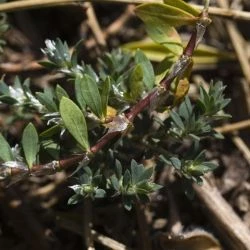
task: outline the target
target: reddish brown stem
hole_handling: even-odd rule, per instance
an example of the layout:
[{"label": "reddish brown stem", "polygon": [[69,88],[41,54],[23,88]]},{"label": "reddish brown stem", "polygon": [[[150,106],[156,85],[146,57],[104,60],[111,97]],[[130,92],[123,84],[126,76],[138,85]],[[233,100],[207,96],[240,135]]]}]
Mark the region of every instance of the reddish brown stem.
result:
[{"label": "reddish brown stem", "polygon": [[197,31],[198,30],[194,29],[191,37],[183,53],[183,55],[185,55],[191,57],[192,57],[196,44],[197,36]]},{"label": "reddish brown stem", "polygon": [[108,143],[117,136],[121,134],[121,132],[120,131],[116,131],[114,132],[105,134],[96,144],[97,145],[92,146],[90,150],[93,154],[97,153],[99,151]]},{"label": "reddish brown stem", "polygon": [[131,122],[133,122],[134,118],[147,107],[157,98],[158,94],[158,90],[156,89],[155,89],[150,93],[147,96],[141,100],[134,106],[130,109],[130,110],[126,115],[127,119]]}]

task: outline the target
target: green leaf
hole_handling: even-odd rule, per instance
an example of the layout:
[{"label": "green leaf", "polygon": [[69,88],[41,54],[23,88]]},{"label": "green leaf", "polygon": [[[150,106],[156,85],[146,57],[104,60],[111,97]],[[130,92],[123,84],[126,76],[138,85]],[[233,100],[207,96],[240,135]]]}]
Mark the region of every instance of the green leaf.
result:
[{"label": "green leaf", "polygon": [[1,94],[9,96],[10,94],[9,88],[7,84],[1,79],[0,82],[0,92]]},{"label": "green leaf", "polygon": [[174,167],[175,168],[179,170],[181,169],[181,162],[178,158],[174,157],[171,157],[169,160]]},{"label": "green leaf", "polygon": [[104,198],[106,195],[106,191],[102,189],[97,189],[95,192],[95,196],[93,197],[98,198]]},{"label": "green leaf", "polygon": [[145,86],[146,86],[148,90],[151,90],[153,87],[155,83],[155,76],[153,67],[150,61],[149,60],[142,51],[138,50],[137,49],[135,56],[135,60],[136,64],[140,65],[142,69],[143,73],[143,82]]},{"label": "green leaf", "polygon": [[122,166],[120,161],[116,159],[115,162],[115,166],[116,164],[115,168],[116,172],[115,170],[116,173],[116,177],[117,175],[118,179],[121,179],[122,175]]},{"label": "green leaf", "polygon": [[111,184],[116,191],[119,191],[120,187],[118,179],[115,175],[112,175],[110,178],[110,180]]},{"label": "green leaf", "polygon": [[124,174],[123,178],[123,182],[121,183],[123,183],[123,187],[126,188],[128,187],[131,182],[131,175],[129,170],[127,169]]},{"label": "green leaf", "polygon": [[50,61],[39,61],[39,64],[44,67],[51,70],[58,68],[57,64],[54,63]]},{"label": "green leaf", "polygon": [[138,178],[138,182],[145,181],[149,180],[151,177],[153,173],[154,169],[153,167],[148,168],[144,168],[143,166],[143,173],[141,174],[139,180]]},{"label": "green leaf", "polygon": [[69,97],[66,91],[59,85],[57,85],[56,88],[56,94],[59,101],[60,101],[62,97],[66,97],[69,98]]},{"label": "green leaf", "polygon": [[5,162],[14,160],[14,158],[10,147],[8,143],[1,133],[0,134],[0,149],[1,147],[0,154],[0,160]]},{"label": "green leaf", "polygon": [[77,76],[75,80],[75,93],[76,99],[82,110],[85,110],[86,106],[86,104],[84,100],[83,93],[82,95],[83,91],[82,91],[84,88],[84,84],[82,80],[82,77],[81,76]]},{"label": "green leaf", "polygon": [[194,8],[189,4],[188,4],[182,0],[163,0],[166,5],[170,5],[177,8],[181,9],[186,12],[194,16],[199,16],[201,12],[200,10]]},{"label": "green leaf", "polygon": [[199,176],[201,176],[208,172],[212,171],[218,167],[217,165],[210,162],[204,162],[200,164],[198,164],[190,165],[187,170],[189,174],[190,174],[196,177]]},{"label": "green leaf", "polygon": [[44,140],[41,142],[41,146],[46,152],[47,153],[55,160],[58,160],[60,156],[60,145],[52,140]]},{"label": "green leaf", "polygon": [[142,94],[144,89],[143,85],[143,73],[142,68],[139,64],[135,66],[135,67],[132,71],[130,75],[128,80],[129,82],[129,91],[127,94],[129,99],[130,99],[135,102],[136,101],[140,98]]},{"label": "green leaf", "polygon": [[60,133],[61,129],[61,126],[57,124],[53,126],[44,131],[40,134],[39,135],[40,137],[45,138],[49,138],[56,134]]},{"label": "green leaf", "polygon": [[138,15],[145,23],[149,19],[153,19],[161,22],[164,24],[176,27],[183,25],[188,25],[196,23],[196,22],[198,18],[191,14],[181,9],[176,8],[165,4],[155,3],[151,3],[147,4],[143,4],[138,6],[135,10],[136,15]]},{"label": "green leaf", "polygon": [[49,93],[49,92],[44,93],[40,92],[38,92],[37,91],[36,96],[40,103],[41,103],[47,108],[49,112],[55,112],[57,111],[57,107],[55,102],[54,102],[53,98]]},{"label": "green leaf", "polygon": [[73,196],[69,198],[68,203],[68,205],[72,205],[76,204],[82,199],[81,195],[77,194],[74,194]]},{"label": "green leaf", "polygon": [[107,113],[107,109],[109,96],[111,86],[110,79],[108,76],[103,83],[101,87],[101,92],[100,90],[101,95],[102,111],[103,114],[106,118]]},{"label": "green leaf", "polygon": [[33,164],[36,162],[37,155],[39,151],[39,140],[37,132],[35,126],[31,123],[29,123],[26,127],[23,132],[22,139],[22,145],[25,157],[27,163],[29,168],[31,169]]},{"label": "green leaf", "polygon": [[185,130],[185,128],[184,124],[181,119],[179,115],[174,111],[173,110],[170,114],[171,117],[173,121],[180,129]]},{"label": "green leaf", "polygon": [[7,104],[12,105],[17,103],[18,101],[14,98],[13,98],[10,96],[6,95],[2,95],[1,97],[0,95],[0,101]]},{"label": "green leaf", "polygon": [[132,160],[131,163],[131,181],[133,185],[137,183],[139,181],[140,177],[143,172],[144,168],[142,165],[138,165],[136,161],[134,160]]},{"label": "green leaf", "polygon": [[172,53],[177,56],[180,56],[183,52],[183,47],[181,39],[178,33],[175,28],[165,23],[158,19],[150,18],[149,17],[144,21],[146,26],[146,30],[151,39],[157,43],[161,44],[162,45],[168,50]]},{"label": "green leaf", "polygon": [[88,136],[87,131],[87,127],[85,119],[82,112],[79,108],[74,102],[69,99],[65,97],[62,97],[60,104],[60,108],[59,108],[61,116],[65,126],[69,132],[80,145],[84,150],[89,150]]},{"label": "green leaf", "polygon": [[93,78],[88,75],[85,74],[81,79],[80,77],[81,85],[81,94],[86,104],[96,116],[100,118],[104,118],[104,116],[102,110],[102,102],[98,87],[96,82]]}]

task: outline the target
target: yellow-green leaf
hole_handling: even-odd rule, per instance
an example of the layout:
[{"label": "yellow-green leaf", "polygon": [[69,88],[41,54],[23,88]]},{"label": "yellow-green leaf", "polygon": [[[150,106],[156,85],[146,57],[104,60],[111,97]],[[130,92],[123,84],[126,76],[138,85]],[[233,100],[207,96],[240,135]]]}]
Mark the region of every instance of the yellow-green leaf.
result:
[{"label": "yellow-green leaf", "polygon": [[60,101],[63,96],[68,98],[69,97],[66,91],[59,85],[57,85],[56,88],[56,95],[58,100]]},{"label": "yellow-green leaf", "polygon": [[182,0],[164,0],[164,2],[166,5],[170,5],[177,8],[181,9],[186,12],[190,14],[195,16],[199,16],[201,13],[201,11],[192,7],[191,5],[187,3]]},{"label": "yellow-green leaf", "polygon": [[149,90],[150,90],[154,87],[155,81],[155,76],[153,67],[150,61],[149,60],[141,50],[137,49],[136,53],[135,54],[135,60],[136,64],[140,65],[141,67],[142,72],[143,76],[143,82],[145,87]]},{"label": "yellow-green leaf", "polygon": [[71,100],[65,97],[62,97],[60,104],[60,108],[59,108],[62,119],[66,128],[69,132],[85,151],[89,149],[88,135],[87,132],[87,127],[85,119],[82,112],[78,106]]},{"label": "yellow-green leaf", "polygon": [[150,19],[157,20],[163,23],[164,24],[176,27],[183,25],[186,25],[195,24],[198,18],[195,16],[183,10],[169,5],[157,3],[150,3],[148,4],[143,4],[138,6],[135,11],[136,15],[137,15],[145,22],[147,22],[149,18]]},{"label": "yellow-green leaf", "polygon": [[[156,62],[160,62],[164,59],[168,58],[172,61],[176,61],[177,57],[170,53],[168,49],[167,49],[163,46],[152,41],[147,39],[142,41],[134,42],[123,45],[123,48],[129,49],[130,50],[135,51],[139,48],[142,50],[149,59]],[[236,57],[233,53],[225,51],[222,51],[214,47],[201,44],[194,52],[193,58],[194,64],[194,65],[199,64],[215,64],[221,62],[230,61],[234,61]]]},{"label": "yellow-green leaf", "polygon": [[152,19],[148,18],[145,22],[147,32],[150,38],[157,43],[161,44],[162,45],[168,50],[174,54],[174,55],[179,56],[183,53],[183,48],[180,36],[179,35],[175,28],[169,25],[164,23],[158,19]]},{"label": "yellow-green leaf", "polygon": [[188,79],[186,77],[185,79],[181,79],[178,83],[174,94],[174,100],[173,105],[175,106],[181,103],[184,98],[188,92],[190,84],[189,83]]},{"label": "yellow-green leaf", "polygon": [[129,91],[128,95],[131,100],[133,101],[137,101],[141,96],[144,88],[143,85],[143,73],[142,68],[139,64],[137,65],[136,65],[131,74],[129,78]]}]

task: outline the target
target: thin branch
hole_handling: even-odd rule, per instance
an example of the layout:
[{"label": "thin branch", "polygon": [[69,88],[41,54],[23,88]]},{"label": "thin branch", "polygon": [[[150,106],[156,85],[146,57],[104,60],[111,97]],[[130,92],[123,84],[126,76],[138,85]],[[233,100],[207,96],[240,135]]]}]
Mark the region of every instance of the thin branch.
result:
[{"label": "thin branch", "polygon": [[230,133],[240,130],[245,129],[250,127],[250,119],[246,120],[245,120],[238,122],[230,124],[227,124],[223,126],[215,128],[216,131],[223,134]]},{"label": "thin branch", "polygon": [[[78,3],[87,2],[84,0],[35,0],[37,1],[29,0],[22,0],[18,1],[10,2],[0,4],[0,12],[11,12],[18,11],[26,9],[32,9],[50,7],[57,6],[70,5],[74,5]],[[250,21],[250,13],[248,12],[228,9],[226,8],[222,8],[210,7],[209,10],[209,14],[212,15],[221,17],[226,18],[241,20]],[[102,2],[125,3],[131,3],[135,4],[148,3],[161,3],[164,1],[160,0],[88,0],[86,1],[93,2]],[[201,10],[205,7],[204,6],[198,5],[191,5]]]},{"label": "thin branch", "polygon": [[206,214],[214,225],[218,231],[228,244],[230,247],[230,249],[235,249],[250,250],[250,232],[246,225],[243,222],[228,203],[222,196],[216,186],[212,185],[205,179],[204,179],[202,187],[196,184],[193,185],[197,195],[207,210]]},{"label": "thin branch", "polygon": [[26,71],[34,71],[44,69],[37,61],[29,61],[31,62],[23,63],[1,63],[0,66],[0,71],[3,71],[5,73],[14,73]]},{"label": "thin branch", "polygon": [[90,2],[86,2],[83,6],[84,6],[84,12],[86,9],[86,13],[88,20],[87,22],[94,35],[96,42],[103,47],[105,47],[107,46],[104,35],[99,24],[96,16],[95,11],[91,3]]},{"label": "thin branch", "polygon": [[250,150],[246,143],[244,141],[241,137],[235,135],[235,136],[232,137],[232,140],[233,142],[239,150],[241,152],[248,163],[250,166]]},{"label": "thin branch", "polygon": [[127,247],[123,244],[113,239],[103,235],[93,230],[91,230],[94,240],[95,241],[108,248],[112,250],[128,250],[131,249]]}]

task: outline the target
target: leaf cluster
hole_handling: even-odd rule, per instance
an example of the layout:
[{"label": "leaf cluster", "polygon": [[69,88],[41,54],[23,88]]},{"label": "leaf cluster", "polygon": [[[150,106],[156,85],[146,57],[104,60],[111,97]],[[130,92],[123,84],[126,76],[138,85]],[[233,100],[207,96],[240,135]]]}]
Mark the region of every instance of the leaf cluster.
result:
[{"label": "leaf cluster", "polygon": [[195,105],[192,105],[189,97],[186,97],[184,101],[180,106],[177,111],[171,111],[170,116],[171,120],[170,127],[168,133],[180,140],[182,140],[188,137],[192,137],[193,139],[198,140],[205,137],[210,136],[220,137],[221,135],[214,131],[212,124],[214,120],[219,120],[231,117],[223,112],[223,108],[227,106],[231,99],[224,98],[223,92],[225,88],[222,84],[222,82],[216,82],[215,84],[211,83],[208,93],[203,87],[200,87],[200,96]]},{"label": "leaf cluster", "polygon": [[101,188],[106,186],[108,191],[113,197],[118,196],[122,196],[123,202],[126,209],[131,210],[133,202],[140,201],[145,202],[149,200],[148,195],[153,192],[159,189],[161,186],[154,183],[151,180],[153,173],[153,168],[146,169],[142,164],[139,164],[134,160],[131,161],[130,168],[124,171],[120,161],[116,160],[115,170],[111,172],[108,177],[104,178],[99,169],[94,173],[88,166],[83,169],[84,173],[76,180],[80,183],[71,187],[75,193],[68,201],[69,204],[73,204],[77,203],[84,197],[98,198],[102,198],[106,196],[106,192],[104,188]]},{"label": "leaf cluster", "polygon": [[[202,183],[202,178],[201,178],[203,175],[216,169],[218,166],[217,164],[212,162],[206,161],[205,152],[205,150],[204,150],[194,157],[193,154],[189,154],[187,158],[183,157],[180,160],[180,158],[176,156],[166,157],[163,155],[160,156],[161,160],[167,164],[167,165],[171,166],[182,176],[183,176],[189,180],[197,183],[200,184]],[[189,157],[192,155],[193,157]]]}]

